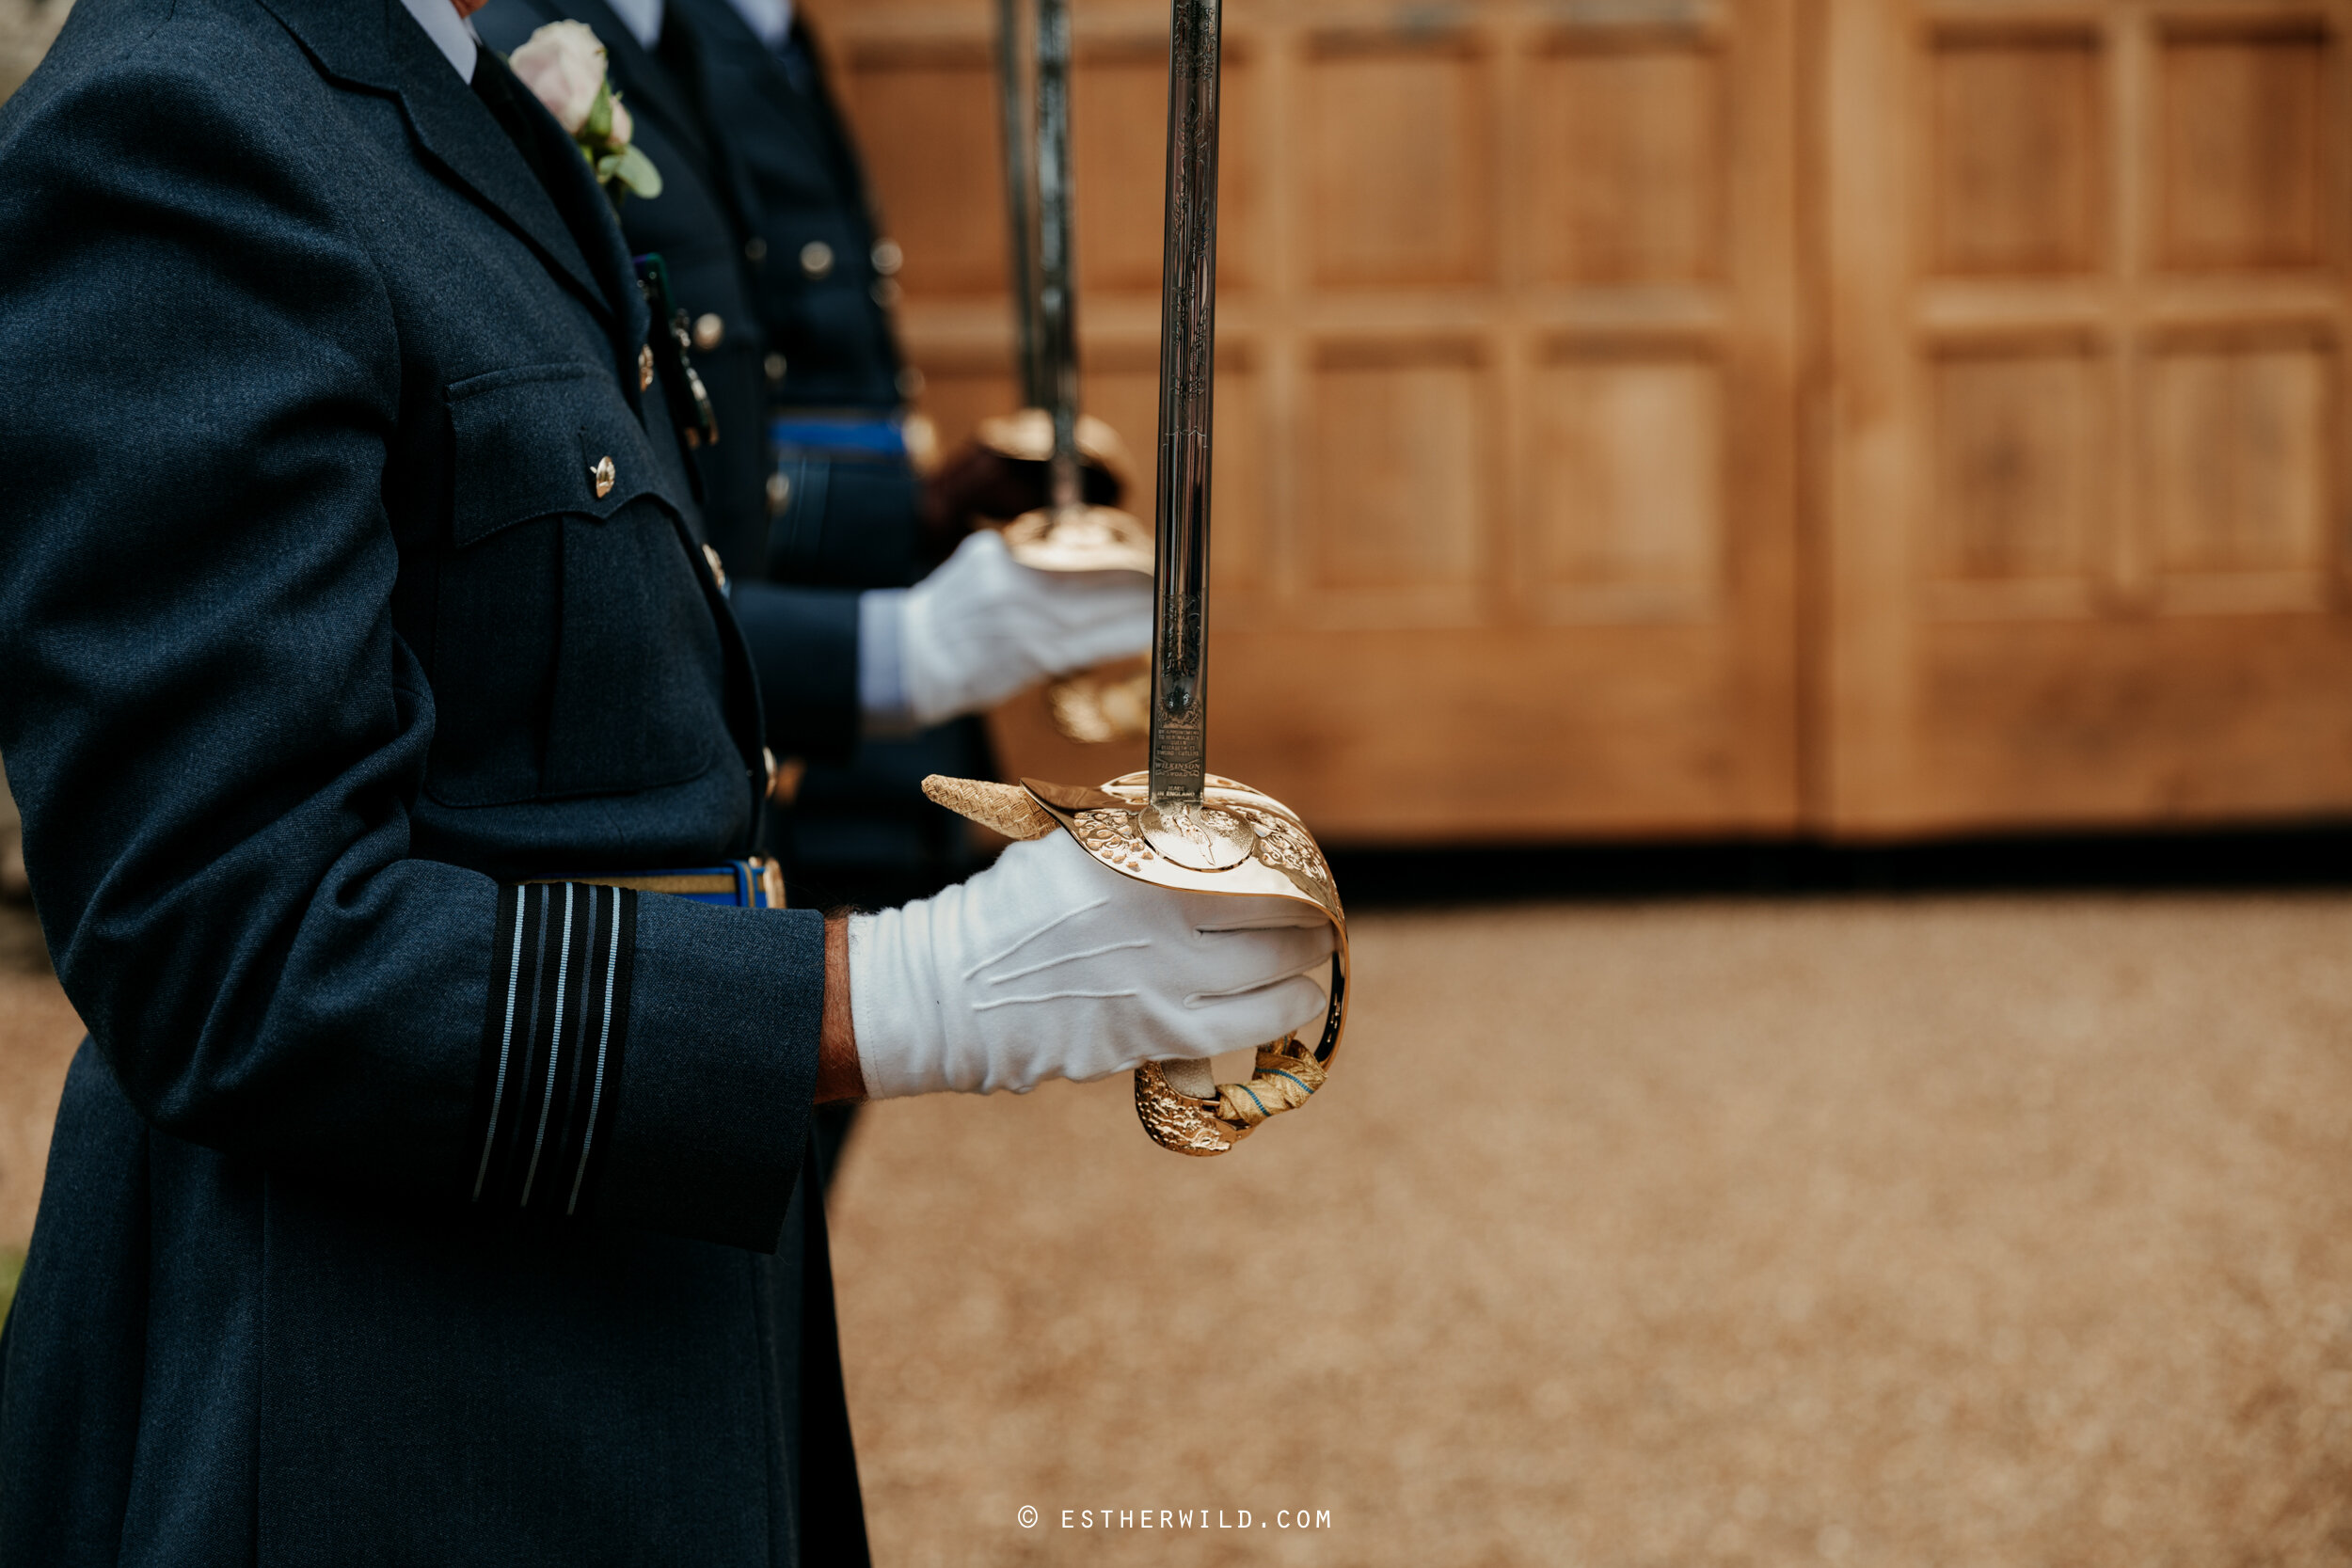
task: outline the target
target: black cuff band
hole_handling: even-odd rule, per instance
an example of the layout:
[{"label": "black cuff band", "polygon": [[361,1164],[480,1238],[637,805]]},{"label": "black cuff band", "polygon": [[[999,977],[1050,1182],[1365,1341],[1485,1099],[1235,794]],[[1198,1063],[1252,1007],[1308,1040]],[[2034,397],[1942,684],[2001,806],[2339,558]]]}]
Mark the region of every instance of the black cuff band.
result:
[{"label": "black cuff band", "polygon": [[573,883],[543,883],[501,889],[471,1141],[478,1164],[468,1176],[475,1203],[567,1216],[589,1206],[600,1156],[609,1149],[627,1031],[638,894],[634,890]]}]

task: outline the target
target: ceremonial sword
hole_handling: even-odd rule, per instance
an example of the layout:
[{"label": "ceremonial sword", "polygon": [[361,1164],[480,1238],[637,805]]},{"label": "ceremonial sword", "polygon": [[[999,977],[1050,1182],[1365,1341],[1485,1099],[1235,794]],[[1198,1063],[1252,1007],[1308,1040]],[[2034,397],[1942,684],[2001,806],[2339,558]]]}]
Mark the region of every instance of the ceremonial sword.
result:
[{"label": "ceremonial sword", "polygon": [[1259,1046],[1248,1083],[1216,1085],[1207,1062],[1147,1062],[1136,1070],[1136,1103],[1146,1132],[1164,1147],[1194,1156],[1224,1153],[1266,1118],[1302,1105],[1323,1083],[1344,1030],[1349,949],[1344,916],[1326,858],[1295,814],[1268,795],[1206,770],[1206,662],[1213,415],[1220,0],[1172,0],[1154,569],[1148,769],[1089,789],[1024,779],[1021,787],[932,777],[924,784],[930,798],[1016,839],[1066,830],[1101,863],[1152,885],[1189,892],[1284,897],[1314,906],[1337,929],[1328,1000],[1320,1028]]},{"label": "ceremonial sword", "polygon": [[[1035,0],[1034,157],[1008,157],[1008,206],[1015,232],[1014,261],[1029,277],[1016,279],[1018,369],[1033,404],[1015,416],[982,421],[978,439],[1007,456],[1047,462],[1049,477],[1047,504],[1009,523],[1003,533],[1012,559],[1037,569],[1058,572],[1152,570],[1147,526],[1120,510],[1084,504],[1081,458],[1091,457],[1125,484],[1132,467],[1110,427],[1080,416],[1070,100],[1072,48],[1069,0]],[[1000,72],[1008,104],[1004,119],[1009,142],[1024,129],[1019,89],[1016,0],[1001,0]],[[1032,190],[1035,203],[1033,230],[1025,208]],[[1026,162],[1026,173],[1012,179],[1013,167]]]},{"label": "ceremonial sword", "polygon": [[1024,407],[1045,407],[1049,395],[1039,342],[1033,231],[1036,220],[1029,195],[1029,172],[1035,153],[1031,144],[1022,57],[1021,0],[997,0],[997,61],[1008,214],[1009,258],[1015,314],[1015,368]]},{"label": "ceremonial sword", "polygon": [[[1084,501],[1081,460],[1091,460],[1127,486],[1133,468],[1115,431],[1080,412],[1073,182],[1070,111],[1072,40],[1069,0],[1036,0],[1032,92],[1023,91],[1020,0],[998,0],[998,62],[1015,305],[1016,372],[1029,404],[1019,414],[981,421],[977,439],[1009,458],[1045,461],[1048,476],[1047,504],[1009,523],[1002,534],[1013,561],[1048,572],[1152,572],[1151,534],[1143,521],[1117,508],[1089,506]],[[1150,682],[1141,658],[1057,678],[1045,689],[1048,710],[1065,737],[1085,743],[1137,738],[1144,731]]]},{"label": "ceremonial sword", "polygon": [[1059,521],[1082,504],[1076,430],[1078,412],[1078,366],[1075,306],[1073,174],[1070,132],[1071,43],[1069,0],[1037,0],[1036,101],[1038,245],[1036,318],[1046,400],[1053,420],[1052,452],[1049,461],[1049,509]]},{"label": "ceremonial sword", "polygon": [[1155,609],[1148,757],[1147,837],[1171,832],[1220,869],[1247,856],[1248,843],[1226,843],[1201,827],[1205,767],[1205,674],[1213,422],[1221,17],[1219,0],[1173,0],[1166,172],[1158,455],[1154,542]]}]

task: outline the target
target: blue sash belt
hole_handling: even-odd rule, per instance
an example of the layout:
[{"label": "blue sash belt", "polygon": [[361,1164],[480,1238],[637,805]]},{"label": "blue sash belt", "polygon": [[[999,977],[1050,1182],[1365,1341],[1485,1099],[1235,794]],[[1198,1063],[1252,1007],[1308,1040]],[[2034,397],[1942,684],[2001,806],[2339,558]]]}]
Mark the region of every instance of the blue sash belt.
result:
[{"label": "blue sash belt", "polygon": [[908,456],[902,427],[898,419],[787,413],[772,416],[769,429],[770,442],[780,457],[787,454],[835,461],[859,459],[902,461]]},{"label": "blue sash belt", "polygon": [[769,427],[771,467],[766,488],[771,529],[766,543],[768,574],[779,580],[831,580],[847,572],[858,581],[892,579],[904,562],[844,560],[877,547],[868,526],[878,506],[883,521],[899,522],[914,477],[900,422],[895,418],[789,411],[773,413]]}]

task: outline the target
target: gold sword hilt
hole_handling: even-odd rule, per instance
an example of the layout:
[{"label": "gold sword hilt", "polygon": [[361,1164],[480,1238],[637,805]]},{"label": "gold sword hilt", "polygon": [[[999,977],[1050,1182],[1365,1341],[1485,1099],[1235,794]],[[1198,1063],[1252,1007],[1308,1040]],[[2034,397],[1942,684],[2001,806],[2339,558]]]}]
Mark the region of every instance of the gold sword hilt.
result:
[{"label": "gold sword hilt", "polygon": [[[922,785],[930,799],[1010,839],[1026,840],[1066,831],[1093,859],[1124,876],[1163,889],[1216,895],[1278,897],[1313,906],[1336,932],[1328,998],[1320,1027],[1258,1045],[1249,1080],[1216,1085],[1206,1062],[1145,1063],[1134,1073],[1136,1112],[1148,1134],[1164,1148],[1200,1158],[1225,1153],[1270,1117],[1302,1106],[1325,1082],[1345,1030],[1350,953],[1344,914],[1326,857],[1295,815],[1276,800],[1233,780],[1207,774],[1198,810],[1180,827],[1152,809],[1146,775],[1138,771],[1090,789],[1025,780],[1019,785],[930,775]],[[1172,833],[1181,843],[1184,858],[1167,853]]]}]

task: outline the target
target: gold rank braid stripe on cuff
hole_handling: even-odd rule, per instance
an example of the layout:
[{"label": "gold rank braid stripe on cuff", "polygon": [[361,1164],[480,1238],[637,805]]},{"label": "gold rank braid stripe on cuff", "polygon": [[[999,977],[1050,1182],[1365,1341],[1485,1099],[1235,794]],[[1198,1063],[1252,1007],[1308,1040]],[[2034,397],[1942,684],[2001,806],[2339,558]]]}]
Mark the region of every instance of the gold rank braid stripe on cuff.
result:
[{"label": "gold rank braid stripe on cuff", "polygon": [[1190,1094],[1172,1082],[1166,1065],[1147,1061],[1134,1072],[1137,1117],[1155,1143],[1176,1152],[1206,1158],[1226,1152],[1266,1120],[1304,1105],[1325,1085],[1344,1029],[1349,962],[1345,916],[1325,857],[1295,815],[1270,797],[1216,774],[1205,776],[1204,804],[1244,825],[1252,835],[1249,859],[1222,872],[1199,872],[1177,864],[1152,848],[1138,824],[1147,780],[1131,773],[1093,790],[1025,781],[1020,785],[931,775],[922,788],[931,800],[1012,840],[1025,841],[1065,830],[1097,861],[1136,880],[1184,891],[1282,896],[1312,904],[1333,923],[1336,938],[1330,1000],[1321,1031],[1312,1040],[1296,1036],[1258,1047],[1249,1082],[1215,1085],[1213,1094]]}]

